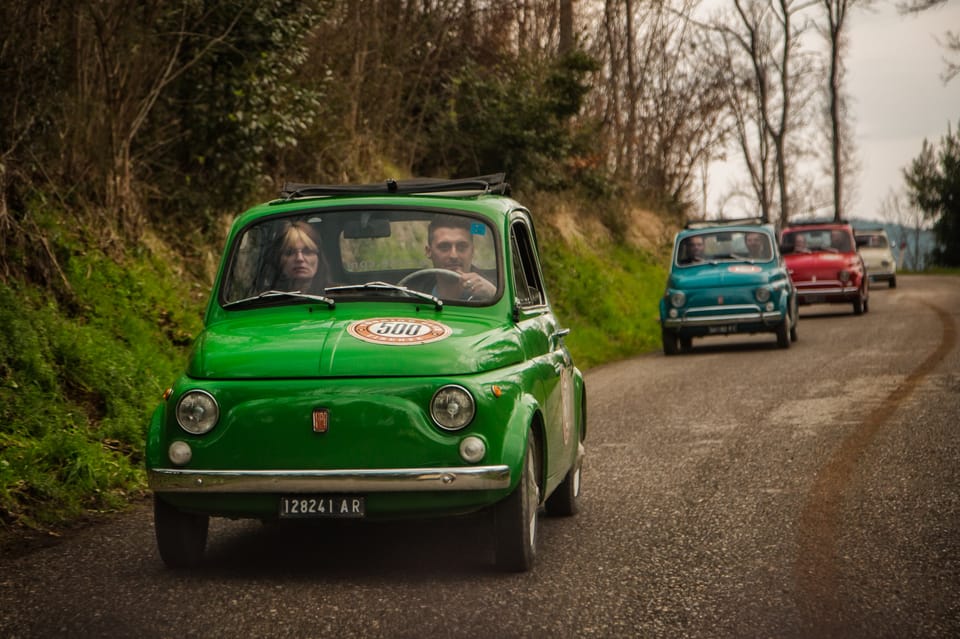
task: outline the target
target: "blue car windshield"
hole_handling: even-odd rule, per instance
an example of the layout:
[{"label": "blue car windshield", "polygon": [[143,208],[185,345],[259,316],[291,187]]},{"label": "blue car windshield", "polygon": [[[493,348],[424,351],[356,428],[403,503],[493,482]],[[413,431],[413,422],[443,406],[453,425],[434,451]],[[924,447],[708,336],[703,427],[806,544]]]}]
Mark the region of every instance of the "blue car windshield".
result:
[{"label": "blue car windshield", "polygon": [[739,261],[766,262],[775,258],[770,236],[766,233],[755,231],[740,231],[718,230],[689,235],[680,241],[675,252],[675,263],[679,266],[693,266],[699,264],[724,261]]}]

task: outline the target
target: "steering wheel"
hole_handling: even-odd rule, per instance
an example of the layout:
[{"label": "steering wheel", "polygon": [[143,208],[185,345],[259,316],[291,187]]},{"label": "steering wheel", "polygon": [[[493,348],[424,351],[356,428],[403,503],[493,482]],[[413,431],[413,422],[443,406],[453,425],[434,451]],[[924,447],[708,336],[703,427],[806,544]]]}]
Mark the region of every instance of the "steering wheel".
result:
[{"label": "steering wheel", "polygon": [[407,286],[412,282],[430,277],[441,279],[447,279],[459,282],[462,276],[455,271],[441,268],[425,268],[413,272],[403,277],[398,283],[399,286]]}]

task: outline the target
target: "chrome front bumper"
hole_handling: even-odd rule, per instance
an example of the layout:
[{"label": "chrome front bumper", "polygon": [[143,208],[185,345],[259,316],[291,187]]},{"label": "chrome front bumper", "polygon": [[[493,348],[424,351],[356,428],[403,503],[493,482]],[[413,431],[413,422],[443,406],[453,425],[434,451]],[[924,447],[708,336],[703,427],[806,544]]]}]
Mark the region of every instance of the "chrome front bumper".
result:
[{"label": "chrome front bumper", "polygon": [[718,306],[690,308],[682,315],[675,318],[668,317],[662,320],[665,328],[701,327],[740,324],[755,324],[774,325],[783,320],[783,314],[779,311],[762,312],[757,309],[739,312],[719,314],[711,314],[724,311],[731,311],[730,307]]},{"label": "chrome front bumper", "polygon": [[510,487],[510,468],[506,465],[438,468],[325,470],[309,471],[253,470],[193,470],[164,468],[147,470],[148,485],[153,491],[163,493],[259,493],[356,492],[474,491],[503,489]]}]

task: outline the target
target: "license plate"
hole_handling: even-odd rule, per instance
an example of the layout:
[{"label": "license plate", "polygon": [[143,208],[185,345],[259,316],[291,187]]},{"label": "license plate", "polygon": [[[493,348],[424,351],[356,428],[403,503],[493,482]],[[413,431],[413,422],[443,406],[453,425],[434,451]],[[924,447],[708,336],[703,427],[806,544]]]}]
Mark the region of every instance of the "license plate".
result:
[{"label": "license plate", "polygon": [[365,497],[355,495],[292,495],[280,497],[279,514],[280,518],[361,518],[365,516]]},{"label": "license plate", "polygon": [[809,303],[824,303],[826,300],[825,296],[821,294],[814,294],[805,296],[805,300]]},{"label": "license plate", "polygon": [[719,326],[712,326],[708,327],[708,332],[711,334],[720,334],[737,333],[737,325],[721,325]]}]

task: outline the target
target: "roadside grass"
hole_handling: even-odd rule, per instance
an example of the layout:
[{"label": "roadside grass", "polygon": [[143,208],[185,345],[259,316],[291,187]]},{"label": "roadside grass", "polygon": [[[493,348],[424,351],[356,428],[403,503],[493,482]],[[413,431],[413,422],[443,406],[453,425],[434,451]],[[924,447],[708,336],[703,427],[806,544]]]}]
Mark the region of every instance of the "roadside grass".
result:
[{"label": "roadside grass", "polygon": [[[0,548],[25,533],[55,533],[97,514],[120,510],[147,493],[143,463],[144,441],[149,419],[163,392],[182,370],[192,339],[199,334],[209,286],[182,268],[183,259],[150,235],[119,257],[102,252],[94,241],[59,221],[67,218],[52,211],[35,217],[46,231],[67,283],[56,296],[50,289],[15,279],[0,280]],[[566,342],[580,369],[655,349],[660,341],[655,306],[666,277],[663,267],[642,250],[608,241],[592,247],[582,242],[569,244],[548,229],[540,241],[548,293],[562,325],[573,329]]]},{"label": "roadside grass", "polygon": [[145,489],[142,462],[147,419],[185,360],[187,346],[199,330],[202,301],[190,295],[190,284],[164,260],[140,247],[118,262],[75,237],[61,238],[63,244],[55,247],[72,294],[59,300],[46,290],[17,281],[0,283],[0,533],[24,529],[49,530],[95,513],[120,509]]},{"label": "roadside grass", "polygon": [[667,276],[665,267],[646,251],[610,241],[604,241],[594,246],[588,246],[583,242],[567,244],[552,237],[540,245],[548,295],[562,326],[572,328],[565,341],[577,366],[584,370],[597,365],[657,349],[660,343],[658,304]]}]

